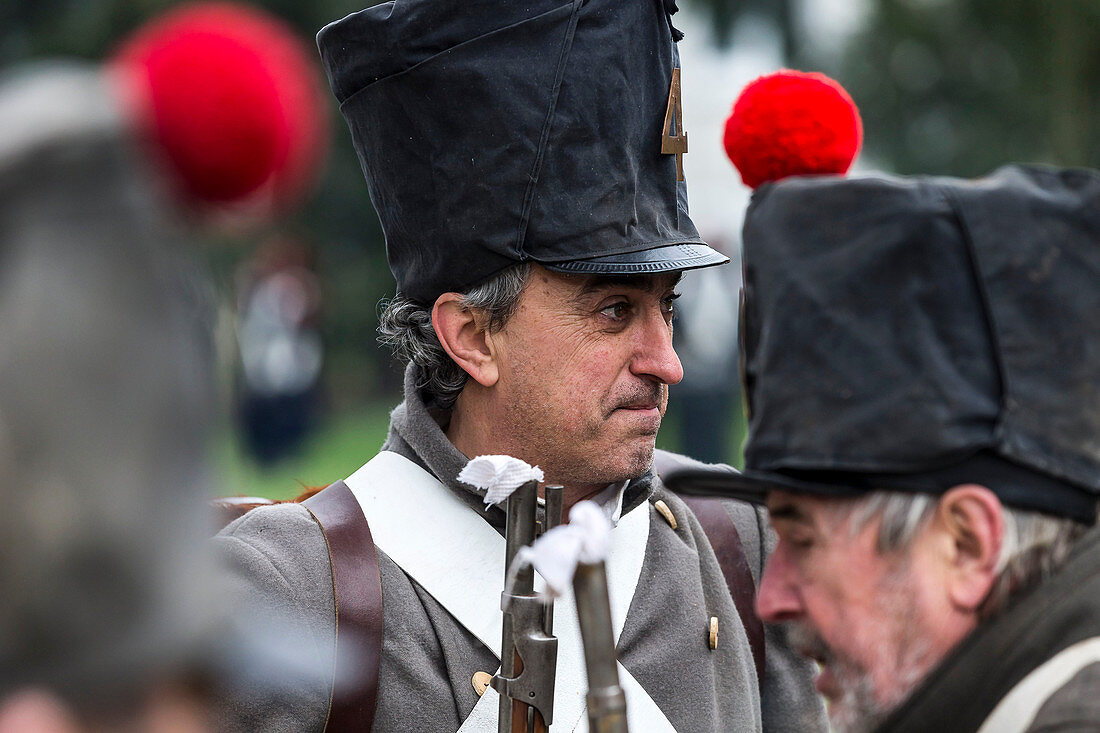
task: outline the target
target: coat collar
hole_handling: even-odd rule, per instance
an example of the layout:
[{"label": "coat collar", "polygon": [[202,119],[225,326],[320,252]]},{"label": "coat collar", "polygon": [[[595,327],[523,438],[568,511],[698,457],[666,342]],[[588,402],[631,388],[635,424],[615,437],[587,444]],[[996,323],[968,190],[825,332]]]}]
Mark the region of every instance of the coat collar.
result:
[{"label": "coat collar", "polygon": [[1100,635],[1100,527],[1094,527],[1078,541],[1069,559],[1054,575],[1015,600],[1003,613],[984,622],[955,648],[926,678],[910,697],[879,726],[878,730],[899,733],[976,731],[1002,698],[1025,676],[1056,653],[1077,642]]}]

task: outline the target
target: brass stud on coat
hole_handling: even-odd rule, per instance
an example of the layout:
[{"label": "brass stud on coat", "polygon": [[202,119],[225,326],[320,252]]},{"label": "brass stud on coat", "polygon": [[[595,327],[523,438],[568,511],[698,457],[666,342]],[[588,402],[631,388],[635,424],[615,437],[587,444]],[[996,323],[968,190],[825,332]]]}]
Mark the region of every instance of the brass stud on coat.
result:
[{"label": "brass stud on coat", "polygon": [[654,502],[654,507],[662,516],[666,520],[673,530],[676,530],[678,526],[675,516],[663,500],[658,500]]},{"label": "brass stud on coat", "polygon": [[479,671],[474,673],[472,680],[473,687],[479,697],[483,695],[489,686],[492,677],[493,676],[485,672]]},{"label": "brass stud on coat", "polygon": [[718,644],[718,617],[712,616],[709,623],[709,643],[710,649],[715,650]]}]

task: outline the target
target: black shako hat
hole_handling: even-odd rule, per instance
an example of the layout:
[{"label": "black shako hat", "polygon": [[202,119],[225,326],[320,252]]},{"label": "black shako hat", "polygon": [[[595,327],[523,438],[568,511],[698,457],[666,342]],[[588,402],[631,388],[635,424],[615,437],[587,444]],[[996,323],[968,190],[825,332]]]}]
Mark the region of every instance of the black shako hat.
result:
[{"label": "black shako hat", "polygon": [[744,230],[743,376],[750,417],[744,472],[692,470],[668,477],[670,485],[687,493],[716,493],[760,501],[770,489],[838,495],[886,489],[939,493],[962,482],[986,484],[1008,505],[1094,522],[1100,475],[1100,172],[1011,166],[974,181],[944,178],[791,178],[757,188],[748,210]]},{"label": "black shako hat", "polygon": [[329,80],[344,115],[386,237],[387,256],[401,295],[427,305],[445,291],[463,291],[516,262],[535,261],[562,272],[632,274],[681,270],[725,263],[728,259],[704,244],[687,214],[686,185],[677,181],[677,156],[661,152],[674,69],[679,64],[669,12],[676,10],[673,0],[395,0],[357,12],[320,30],[318,43]]}]

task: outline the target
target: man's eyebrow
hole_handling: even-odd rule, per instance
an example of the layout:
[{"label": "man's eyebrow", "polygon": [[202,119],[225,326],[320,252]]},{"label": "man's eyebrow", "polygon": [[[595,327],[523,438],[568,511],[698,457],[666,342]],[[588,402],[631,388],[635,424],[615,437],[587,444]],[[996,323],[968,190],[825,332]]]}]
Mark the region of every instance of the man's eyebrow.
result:
[{"label": "man's eyebrow", "polygon": [[792,503],[782,503],[768,509],[769,515],[771,520],[778,520],[802,523],[811,523],[810,518],[799,507]]},{"label": "man's eyebrow", "polygon": [[662,293],[675,287],[682,277],[682,273],[676,272],[674,277],[668,277],[673,273],[663,273],[651,275],[596,275],[587,277],[578,290],[577,297],[582,298],[605,290],[624,287],[654,293]]}]

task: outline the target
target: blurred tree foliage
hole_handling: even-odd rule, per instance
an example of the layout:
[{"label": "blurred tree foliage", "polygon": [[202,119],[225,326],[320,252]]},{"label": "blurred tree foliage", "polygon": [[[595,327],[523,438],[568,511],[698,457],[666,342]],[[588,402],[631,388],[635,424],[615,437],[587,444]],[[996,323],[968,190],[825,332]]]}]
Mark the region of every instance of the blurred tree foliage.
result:
[{"label": "blurred tree foliage", "polygon": [[795,59],[799,55],[799,41],[795,19],[795,13],[798,0],[681,0],[682,4],[700,8],[708,15],[713,25],[715,37],[719,46],[726,46],[731,43],[734,30],[738,22],[748,16],[755,16],[770,23],[775,27],[782,45],[781,52],[784,59]]},{"label": "blurred tree foliage", "polygon": [[980,175],[1013,160],[1073,166],[1100,166],[1100,4],[1094,0],[877,0],[870,4],[869,24],[855,36],[834,71],[860,105],[865,124],[866,149],[880,164],[903,173]]},{"label": "blurred tree foliage", "polygon": [[850,0],[865,9],[865,24],[848,39],[839,55],[832,53],[829,41],[809,20],[844,0],[686,0],[708,9],[720,42],[729,42],[737,23],[750,14],[773,23],[783,46],[783,56],[793,68],[822,69],[844,83],[860,106],[865,124],[865,148],[878,165],[897,172],[977,176],[1010,161],[1044,162],[1059,165],[1100,167],[1100,1],[1088,0]]}]

